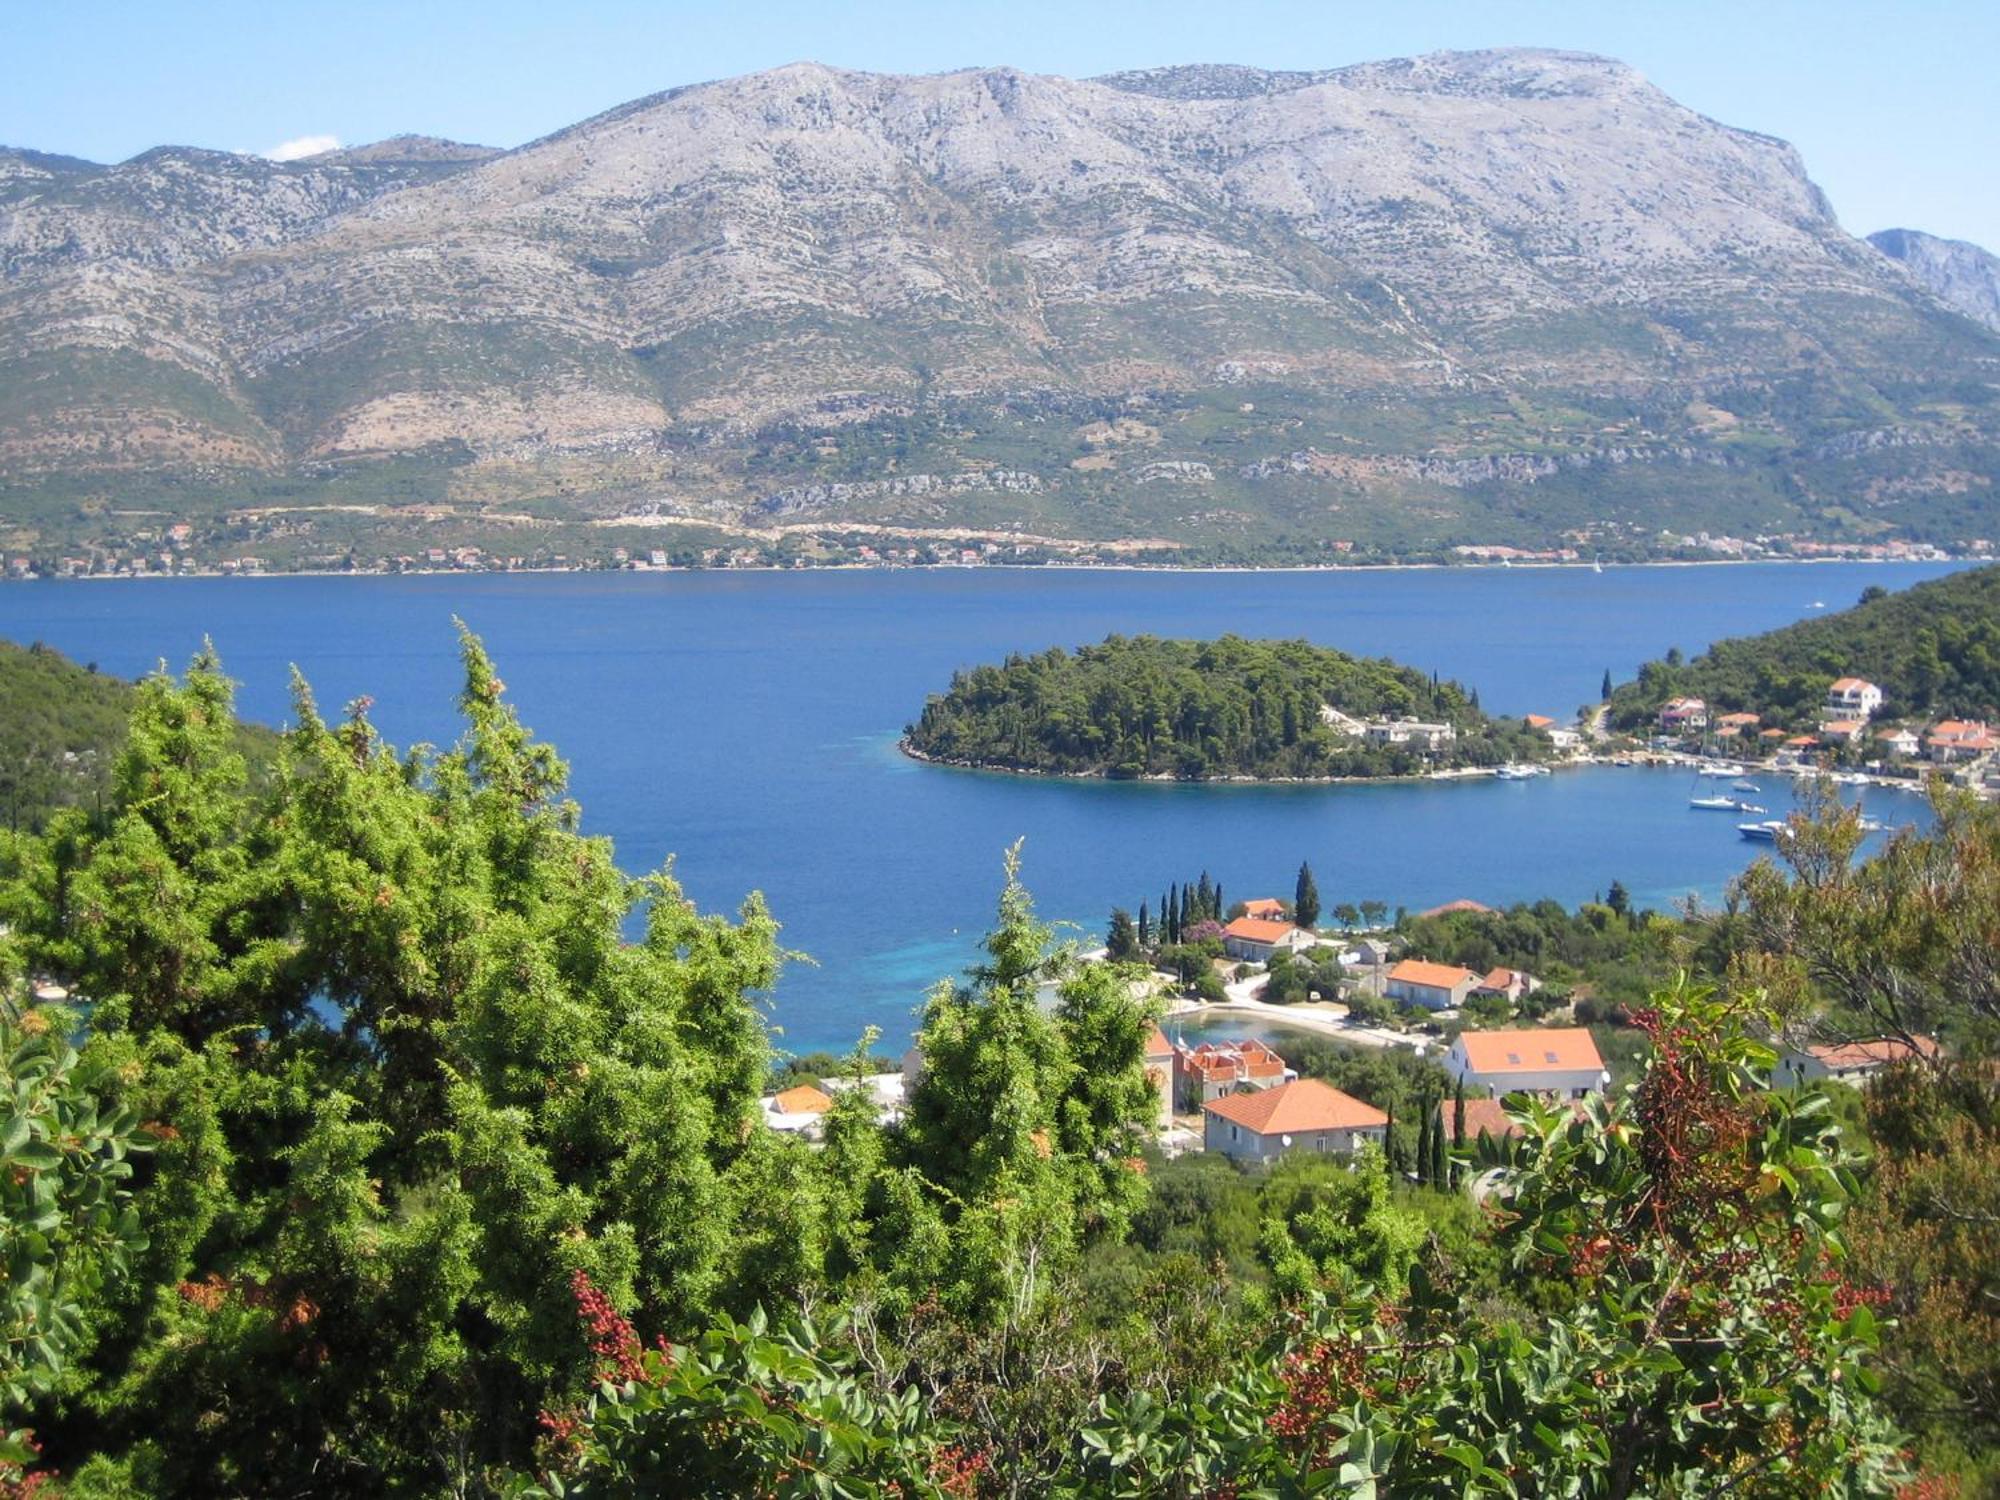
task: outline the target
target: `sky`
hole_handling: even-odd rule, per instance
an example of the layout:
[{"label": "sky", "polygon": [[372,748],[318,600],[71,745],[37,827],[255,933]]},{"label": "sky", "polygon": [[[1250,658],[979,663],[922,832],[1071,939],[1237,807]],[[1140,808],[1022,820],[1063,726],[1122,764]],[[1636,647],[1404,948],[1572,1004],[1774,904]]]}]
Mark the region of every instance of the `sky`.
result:
[{"label": "sky", "polygon": [[334,141],[354,145],[407,131],[512,147],[649,92],[803,60],[874,71],[931,72],[993,64],[1074,76],[1192,61],[1313,69],[1445,49],[1545,45],[1604,53],[1631,63],[1684,104],[1718,120],[1792,140],[1851,232],[1907,226],[2000,249],[2000,4],[1993,0],[1677,0],[1458,0],[1205,0],[1072,0],[687,3],[629,0],[200,0],[0,0],[0,143],[115,162],[162,143],[296,156]]}]

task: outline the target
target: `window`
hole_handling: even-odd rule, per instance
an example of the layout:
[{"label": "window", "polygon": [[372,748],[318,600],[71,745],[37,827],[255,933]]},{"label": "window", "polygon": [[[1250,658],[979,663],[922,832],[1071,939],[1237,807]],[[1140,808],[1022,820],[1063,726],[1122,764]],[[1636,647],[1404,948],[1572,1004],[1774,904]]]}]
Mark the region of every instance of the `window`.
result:
[{"label": "window", "polygon": [[1521,1063],[1521,1058],[1519,1054],[1511,1051],[1508,1055],[1508,1061],[1510,1065],[1518,1067]]},{"label": "window", "polygon": [[1556,1053],[1552,1051],[1545,1051],[1545,1059],[1549,1064],[1553,1065],[1558,1062],[1558,1057]]}]

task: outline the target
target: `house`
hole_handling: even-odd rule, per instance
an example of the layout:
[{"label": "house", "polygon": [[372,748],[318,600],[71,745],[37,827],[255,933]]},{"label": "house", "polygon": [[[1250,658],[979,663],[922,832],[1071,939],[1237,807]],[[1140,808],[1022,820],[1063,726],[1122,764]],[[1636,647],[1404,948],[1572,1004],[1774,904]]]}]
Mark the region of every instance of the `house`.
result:
[{"label": "house", "polygon": [[1913,1039],[1883,1038],[1836,1044],[1811,1044],[1785,1050],[1774,1076],[1779,1083],[1802,1084],[1828,1078],[1859,1087],[1891,1064],[1920,1058],[1936,1058],[1940,1049],[1935,1040],[1924,1035]]},{"label": "house", "polygon": [[1581,731],[1573,728],[1556,727],[1545,731],[1551,743],[1552,747],[1560,751],[1572,751],[1580,748],[1583,742],[1583,735]]},{"label": "house", "polygon": [[763,1113],[768,1128],[816,1139],[820,1132],[823,1114],[832,1106],[832,1098],[816,1086],[802,1084],[779,1092],[762,1100]]},{"label": "house", "polygon": [[1298,1077],[1278,1053],[1260,1040],[1205,1043],[1192,1047],[1182,1045],[1174,1049],[1172,1067],[1174,1095],[1190,1109],[1233,1092],[1275,1088]]},{"label": "house", "polygon": [[1556,722],[1552,717],[1539,714],[1527,714],[1523,721],[1527,728],[1545,732],[1553,728]]},{"label": "house", "polygon": [[1541,981],[1524,972],[1497,966],[1481,978],[1472,994],[1482,996],[1496,996],[1514,1004],[1541,988]]},{"label": "house", "polygon": [[1865,731],[1865,720],[1831,720],[1820,725],[1820,741],[1829,745],[1845,745],[1855,743]]},{"label": "house", "polygon": [[1223,928],[1222,934],[1225,954],[1238,960],[1257,963],[1267,962],[1276,950],[1285,949],[1294,952],[1313,946],[1317,940],[1314,935],[1284,920],[1270,920],[1246,916],[1233,920]]},{"label": "house", "polygon": [[1384,1113],[1316,1079],[1301,1079],[1259,1092],[1229,1094],[1204,1104],[1204,1148],[1245,1164],[1266,1164],[1290,1150],[1320,1153],[1351,1153],[1368,1143],[1382,1145],[1389,1119]]},{"label": "house", "polygon": [[1826,711],[1843,719],[1856,719],[1864,722],[1880,709],[1883,699],[1883,692],[1877,685],[1855,677],[1842,677],[1833,682],[1827,691]]},{"label": "house", "polygon": [[1947,720],[1933,725],[1925,741],[1929,758],[1942,762],[1970,760],[1993,749],[1996,742],[1986,722]]},{"label": "house", "polygon": [[1156,1095],[1158,1104],[1157,1125],[1162,1132],[1171,1127],[1175,1101],[1175,1078],[1176,1050],[1158,1026],[1154,1026],[1150,1031],[1144,1055],[1145,1076]]},{"label": "house", "polygon": [[1718,739],[1739,739],[1750,733],[1760,722],[1760,715],[1747,712],[1734,712],[1718,717],[1714,723],[1714,733]]},{"label": "house", "polygon": [[[1467,1097],[1463,1102],[1464,1120],[1464,1139],[1471,1143],[1483,1135],[1498,1139],[1522,1135],[1522,1127],[1507,1115],[1503,1102],[1496,1096]],[[1439,1101],[1437,1124],[1446,1134],[1446,1140],[1457,1141],[1455,1125],[1459,1101],[1448,1098]]]},{"label": "house", "polygon": [[1258,898],[1244,902],[1243,915],[1253,919],[1269,921],[1283,921],[1287,918],[1285,904],[1277,898]]},{"label": "house", "polygon": [[1477,1088],[1494,1097],[1517,1091],[1548,1093],[1567,1098],[1580,1098],[1592,1092],[1601,1092],[1609,1078],[1588,1028],[1574,1027],[1463,1032],[1455,1039],[1444,1060],[1444,1067],[1470,1089]]},{"label": "house", "polygon": [[1389,944],[1381,938],[1362,938],[1352,948],[1353,958],[1351,966],[1372,969],[1380,968],[1387,964],[1391,956]]},{"label": "house", "polygon": [[1921,750],[1922,742],[1914,732],[1906,728],[1893,728],[1878,731],[1876,737],[1877,744],[1883,753],[1904,757],[1913,757]]},{"label": "house", "polygon": [[1385,982],[1385,997],[1392,1001],[1412,1003],[1434,1011],[1458,1007],[1467,999],[1480,982],[1481,976],[1460,967],[1415,959],[1405,959],[1389,970]]},{"label": "house", "polygon": [[1660,708],[1658,719],[1660,730],[1672,734],[1683,734],[1702,731],[1708,727],[1709,721],[1707,706],[1703,699],[1691,697],[1682,697],[1671,700]]},{"label": "house", "polygon": [[1456,732],[1451,724],[1419,721],[1413,718],[1370,721],[1366,727],[1366,738],[1370,743],[1394,745],[1415,744],[1432,751],[1455,740]]}]

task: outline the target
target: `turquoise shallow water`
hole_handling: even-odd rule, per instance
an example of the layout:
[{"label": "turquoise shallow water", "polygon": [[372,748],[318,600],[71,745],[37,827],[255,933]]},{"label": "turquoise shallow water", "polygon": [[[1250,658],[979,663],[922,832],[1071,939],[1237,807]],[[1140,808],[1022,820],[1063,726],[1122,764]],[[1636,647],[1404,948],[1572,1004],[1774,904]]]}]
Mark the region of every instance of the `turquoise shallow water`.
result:
[{"label": "turquoise shallow water", "polygon": [[[484,634],[527,721],[569,757],[589,829],[614,836],[623,865],[637,872],[668,859],[702,904],[732,908],[749,888],[764,889],[791,945],[817,960],[788,970],[772,1002],[789,1048],[844,1047],[869,1022],[899,1046],[926,987],[965,962],[991,911],[1004,847],[1025,835],[1027,876],[1045,914],[1077,921],[1094,938],[1112,902],[1132,905],[1207,867],[1234,897],[1286,892],[1301,858],[1312,860],[1325,904],[1373,898],[1415,909],[1465,895],[1495,904],[1547,896],[1574,903],[1621,879],[1644,904],[1715,894],[1757,851],[1737,838],[1730,816],[1688,812],[1689,777],[1665,772],[1594,770],[1526,781],[1333,787],[1204,787],[1060,782],[919,766],[894,750],[901,727],[959,666],[1110,633],[1300,635],[1350,651],[1388,655],[1476,686],[1489,710],[1565,714],[1596,697],[1602,671],[1628,676],[1644,658],[1848,605],[1871,583],[1897,588],[1949,570],[1941,565],[1193,574],[1024,571],[295,578],[9,585],[0,589],[0,636],[46,642],[118,674],[185,659],[209,634],[240,683],[243,712],[275,723],[287,715],[287,667],[302,666],[329,711],[365,692],[384,731],[399,742],[453,737],[454,614]],[[1916,816],[1917,799],[1879,792],[1869,804],[1883,818]],[[1765,782],[1773,816],[1790,806],[1781,785]]]}]

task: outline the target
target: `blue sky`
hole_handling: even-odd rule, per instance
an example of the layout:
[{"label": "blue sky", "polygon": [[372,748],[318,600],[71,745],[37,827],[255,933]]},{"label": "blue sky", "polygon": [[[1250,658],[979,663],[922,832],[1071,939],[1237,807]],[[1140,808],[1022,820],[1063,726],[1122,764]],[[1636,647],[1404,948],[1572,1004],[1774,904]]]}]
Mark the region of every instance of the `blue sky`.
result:
[{"label": "blue sky", "polygon": [[407,131],[513,146],[647,92],[803,59],[884,71],[931,71],[998,63],[1070,76],[1195,60],[1310,69],[1439,49],[1513,45],[1559,46],[1618,55],[1703,114],[1793,140],[1851,231],[1903,225],[1980,242],[2000,253],[2000,2],[1957,0],[1798,3],[1794,0],[1596,0],[1592,3],[1412,0],[1269,0],[949,3],[764,0],[762,4],[640,3],[636,0],[352,0],[343,4],[294,0],[0,0],[0,142],[115,161],[162,142],[261,152],[304,137],[331,136],[349,145]]}]

